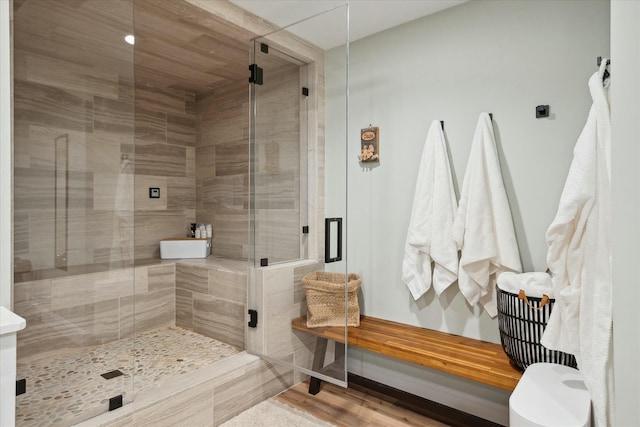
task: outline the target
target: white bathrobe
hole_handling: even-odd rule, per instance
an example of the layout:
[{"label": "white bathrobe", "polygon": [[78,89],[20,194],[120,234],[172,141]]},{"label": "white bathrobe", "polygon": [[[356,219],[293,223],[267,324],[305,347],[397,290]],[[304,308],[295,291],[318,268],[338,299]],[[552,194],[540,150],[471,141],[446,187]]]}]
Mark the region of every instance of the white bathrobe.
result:
[{"label": "white bathrobe", "polygon": [[522,269],[515,233],[508,201],[502,178],[491,118],[488,113],[481,113],[476,129],[467,165],[458,209],[452,229],[453,236],[461,253],[458,277],[460,291],[471,305],[481,304],[491,317],[495,317],[497,313],[495,285],[497,276],[506,271],[521,273]]},{"label": "white bathrobe", "polygon": [[[451,236],[451,227],[457,206],[445,140],[440,121],[435,120],[431,123],[425,143],[419,168],[410,221],[406,240],[402,279],[407,285],[414,299],[420,298],[432,285],[438,295],[457,279],[458,261],[457,247]],[[431,267],[433,261],[433,278]]]},{"label": "white bathrobe", "polygon": [[593,102],[587,121],[574,149],[574,156],[560,201],[556,216],[546,234],[548,245],[547,263],[552,275],[556,303],[541,342],[545,347],[574,354],[592,399],[594,416],[597,426],[613,426],[613,377],[611,343],[612,338],[611,253],[610,118],[606,89],[603,85],[604,59],[602,68],[589,78],[589,87]]}]

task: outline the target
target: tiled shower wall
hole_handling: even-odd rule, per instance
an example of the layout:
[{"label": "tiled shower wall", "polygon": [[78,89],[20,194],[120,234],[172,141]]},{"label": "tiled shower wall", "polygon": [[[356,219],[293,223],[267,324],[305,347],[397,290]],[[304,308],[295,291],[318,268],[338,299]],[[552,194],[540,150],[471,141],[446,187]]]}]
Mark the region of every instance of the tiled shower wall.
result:
[{"label": "tiled shower wall", "polygon": [[18,334],[18,358],[37,355],[42,352],[66,348],[90,346],[131,337],[134,332],[134,303],[135,307],[135,331],[140,332],[175,323],[175,265],[171,264],[120,269],[104,272],[52,279],[16,283],[14,289],[14,310],[27,320],[29,326]]},{"label": "tiled shower wall", "polygon": [[[133,91],[130,82],[116,73],[104,72],[89,84],[92,69],[15,48],[14,112],[14,226],[15,256],[23,260],[17,264],[16,272],[52,268],[55,264],[56,140],[68,142],[68,162],[65,167],[68,172],[68,195],[66,213],[69,220],[67,255],[68,265],[79,265],[122,260],[131,254],[131,250],[111,250],[114,241],[118,236],[114,233],[116,212],[128,212],[132,222],[133,199],[130,193],[120,193],[117,200],[118,179],[133,171],[122,158],[133,155],[133,106],[130,100]],[[64,75],[65,71],[76,73],[78,87],[71,87],[66,79],[61,79],[58,73]],[[131,234],[133,230],[129,227],[122,230],[123,235]]]},{"label": "tiled shower wall", "polygon": [[176,282],[175,286],[176,300],[176,325],[232,345],[241,349],[245,349],[245,331],[247,307],[247,285],[246,262],[238,262],[237,268],[227,268],[223,266],[200,263],[196,260],[184,260],[176,264]]},{"label": "tiled shower wall", "polygon": [[[21,259],[16,264],[16,273],[55,267],[56,187],[56,139],[69,142],[64,166],[58,165],[59,170],[68,172],[66,212],[58,211],[59,217],[68,217],[67,265],[72,266],[122,261],[134,258],[159,258],[159,239],[186,235],[188,224],[195,221],[195,95],[176,90],[161,90],[139,84],[134,88],[128,77],[105,68],[95,76],[95,67],[84,67],[61,58],[66,54],[55,49],[49,53],[60,57],[52,57],[30,51],[29,45],[16,47],[14,92],[15,124],[14,148],[15,152],[15,256]],[[160,199],[149,199],[149,187],[160,187]],[[135,224],[135,248],[132,242]]]},{"label": "tiled shower wall", "polygon": [[214,254],[236,259],[246,259],[248,252],[248,185],[249,160],[248,135],[248,82],[243,80],[206,93],[198,94],[196,98],[196,181],[195,185],[196,197],[196,215],[198,222],[213,224],[214,242],[212,250]]},{"label": "tiled shower wall", "polygon": [[[163,89],[137,84],[135,90],[135,259],[159,258],[159,241],[165,238],[186,236],[189,223],[195,222],[196,207],[195,188],[195,144],[196,136],[194,106],[196,95],[177,90]],[[149,198],[149,187],[160,188],[160,198],[156,199]]]},{"label": "tiled shower wall", "polygon": [[18,357],[34,356],[47,351],[65,348],[90,346],[131,337],[137,333],[173,324],[232,345],[241,349],[245,349],[245,338],[247,286],[246,262],[210,258],[206,260],[182,260],[153,265],[66,277],[15,283],[14,310],[28,321],[29,327],[18,333]]},{"label": "tiled shower wall", "polygon": [[[250,164],[249,145],[249,116],[248,85],[246,79],[196,96],[196,214],[198,222],[213,223],[214,235],[213,254],[236,259],[244,259],[253,255],[248,243],[249,227],[255,224],[258,258],[267,257],[270,263],[300,258],[301,154],[306,158],[305,144],[301,144],[301,129],[306,130],[306,124],[301,126],[300,66],[293,63],[265,70],[265,84],[258,87],[257,146],[255,150],[255,165]],[[250,191],[250,173],[255,172],[255,187]],[[254,200],[248,199],[251,192]]]},{"label": "tiled shower wall", "polygon": [[[30,262],[33,271],[54,267],[54,155],[51,142],[60,135],[68,135],[71,150],[69,209],[71,219],[69,265],[81,265],[135,259],[159,258],[159,242],[162,238],[185,236],[190,222],[211,223],[214,229],[214,254],[244,260],[248,256],[249,170],[247,83],[241,81],[201,95],[137,84],[134,89],[120,77],[113,75],[111,97],[98,93],[77,93],[59,86],[55,78],[48,79],[46,85],[31,80],[33,74],[16,72],[16,160],[15,175],[16,189],[15,254]],[[274,122],[259,128],[269,132],[260,140],[257,161],[255,212],[258,219],[258,245],[272,261],[299,259],[300,207],[300,126],[282,123],[298,123],[300,106],[297,91],[286,89],[298,86],[298,67],[290,67],[270,76],[279,82],[261,95],[261,101],[278,107],[268,118]],[[134,217],[135,241],[133,252],[124,250],[116,238],[114,218],[118,212]],[[70,104],[71,111],[59,116],[57,103],[60,99]],[[160,199],[149,199],[149,187],[160,188]],[[118,193],[121,184],[134,186],[134,193]],[[30,53],[16,50],[16,58],[30,58]],[[130,221],[124,235],[133,233]],[[77,121],[70,121],[68,116],[76,114]],[[125,177],[135,171],[134,179]]]}]

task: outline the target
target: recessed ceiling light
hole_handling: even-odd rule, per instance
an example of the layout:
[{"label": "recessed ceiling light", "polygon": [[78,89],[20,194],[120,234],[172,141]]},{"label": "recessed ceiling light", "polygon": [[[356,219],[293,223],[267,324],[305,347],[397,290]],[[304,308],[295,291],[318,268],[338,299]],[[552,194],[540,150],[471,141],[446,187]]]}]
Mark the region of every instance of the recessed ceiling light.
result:
[{"label": "recessed ceiling light", "polygon": [[124,37],[125,40],[128,44],[133,45],[135,44],[135,39],[134,35],[129,34]]}]

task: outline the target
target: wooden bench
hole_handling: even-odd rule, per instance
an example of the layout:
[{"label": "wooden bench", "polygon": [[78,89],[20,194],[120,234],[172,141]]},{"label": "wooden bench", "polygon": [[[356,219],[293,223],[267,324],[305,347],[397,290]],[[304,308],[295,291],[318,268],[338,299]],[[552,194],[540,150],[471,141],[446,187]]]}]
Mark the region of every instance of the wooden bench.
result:
[{"label": "wooden bench", "polygon": [[[512,366],[501,345],[372,317],[361,316],[360,327],[348,327],[348,345],[360,348],[401,360],[417,364],[507,390],[512,391],[523,374]],[[336,359],[343,356],[345,339],[344,328],[332,327],[306,328],[306,317],[299,317],[292,320],[292,326],[294,330],[316,335],[318,339],[312,369],[317,372],[323,368],[327,341],[331,340],[343,345],[336,345]],[[320,388],[320,380],[312,377],[308,393],[317,394]]]}]

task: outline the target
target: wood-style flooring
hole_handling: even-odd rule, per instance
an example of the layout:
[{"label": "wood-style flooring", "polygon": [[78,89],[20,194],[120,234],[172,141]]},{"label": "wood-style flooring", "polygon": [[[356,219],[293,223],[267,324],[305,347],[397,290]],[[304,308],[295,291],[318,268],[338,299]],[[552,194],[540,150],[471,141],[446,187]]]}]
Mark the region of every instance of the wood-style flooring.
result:
[{"label": "wood-style flooring", "polygon": [[308,393],[308,383],[300,383],[279,395],[275,399],[312,415],[320,419],[342,427],[369,426],[391,427],[396,426],[444,426],[448,425],[439,422],[396,405],[394,401],[371,391],[352,386],[346,389],[332,384],[323,383],[321,392],[314,396]]},{"label": "wood-style flooring", "polygon": [[308,382],[302,382],[275,397],[276,400],[308,413],[320,419],[341,427],[376,426],[384,427],[405,426],[496,426],[496,424],[408,394],[350,374],[349,387],[344,388],[323,382],[321,391],[316,395],[308,394]]}]

